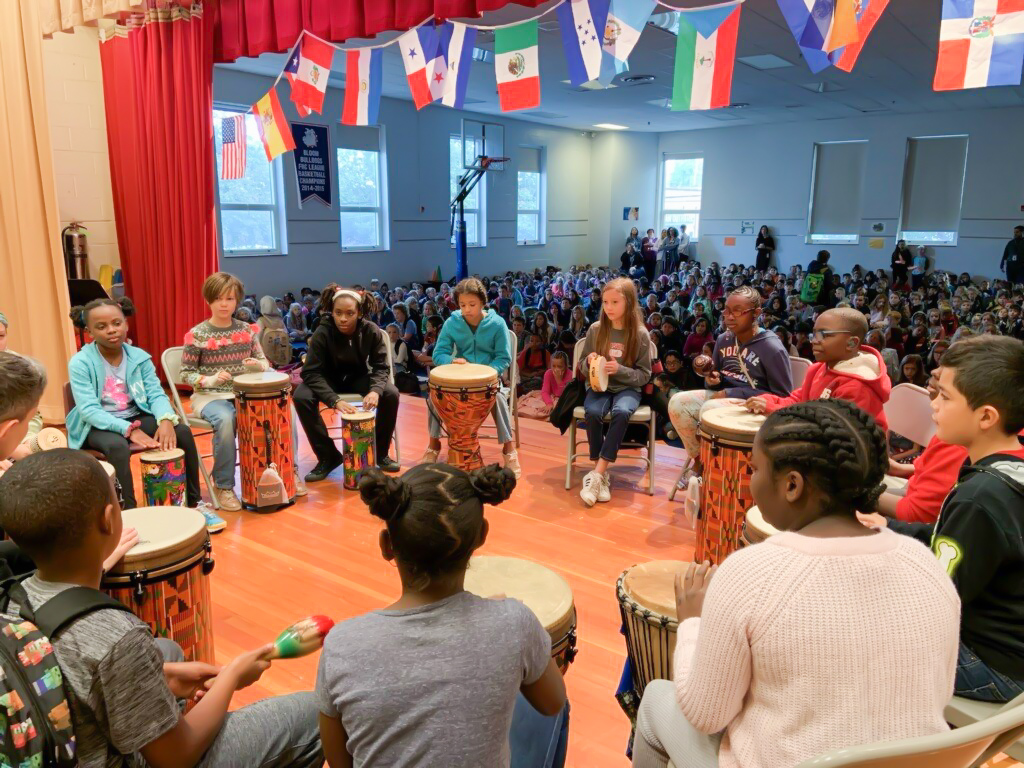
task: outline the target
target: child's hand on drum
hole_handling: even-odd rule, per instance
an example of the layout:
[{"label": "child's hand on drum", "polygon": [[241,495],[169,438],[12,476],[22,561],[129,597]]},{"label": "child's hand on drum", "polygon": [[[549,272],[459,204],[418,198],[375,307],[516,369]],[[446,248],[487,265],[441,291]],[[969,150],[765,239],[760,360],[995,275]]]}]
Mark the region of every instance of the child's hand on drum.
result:
[{"label": "child's hand on drum", "polygon": [[336,413],[344,414],[352,414],[357,412],[357,409],[351,404],[343,400],[338,400],[335,406]]},{"label": "child's hand on drum", "polygon": [[464,358],[455,358],[452,362],[455,364],[467,364],[467,360]]},{"label": "child's hand on drum", "polygon": [[618,372],[620,366],[616,359],[611,358],[607,358],[605,365],[605,370],[609,375],[613,375]]},{"label": "child's hand on drum", "polygon": [[882,515],[878,513],[866,513],[856,512],[857,518],[864,526],[871,528],[887,528],[887,519]]},{"label": "child's hand on drum", "polygon": [[676,575],[674,584],[677,610],[677,618],[680,623],[686,619],[700,617],[706,591],[717,569],[717,565],[712,566],[708,561],[698,564],[693,562],[689,563],[685,572]]},{"label": "child's hand on drum", "polygon": [[159,448],[160,444],[154,439],[146,434],[140,429],[134,429],[128,437],[129,442],[135,445],[151,450]]},{"label": "child's hand on drum", "polygon": [[162,451],[166,451],[176,448],[176,436],[173,424],[167,420],[162,420],[155,434],[155,438],[159,445]]},{"label": "child's hand on drum", "polygon": [[137,529],[128,527],[130,528],[123,528],[121,538],[117,546],[110,556],[107,557],[103,564],[103,570],[105,574],[120,562],[128,551],[134,547],[139,541],[139,535]]},{"label": "child's hand on drum", "polygon": [[229,383],[234,379],[231,373],[225,369],[220,371],[214,376],[216,383],[223,384]]},{"label": "child's hand on drum", "polygon": [[265,370],[263,363],[258,358],[249,357],[242,361],[244,366],[248,369],[255,371],[260,371]]},{"label": "child's hand on drum", "polygon": [[363,408],[365,410],[372,410],[376,408],[379,401],[379,395],[375,392],[369,392],[364,398],[362,402]]},{"label": "child's hand on drum", "polygon": [[744,403],[744,405],[748,411],[757,414],[763,414],[766,410],[766,401],[761,397],[749,397]]}]

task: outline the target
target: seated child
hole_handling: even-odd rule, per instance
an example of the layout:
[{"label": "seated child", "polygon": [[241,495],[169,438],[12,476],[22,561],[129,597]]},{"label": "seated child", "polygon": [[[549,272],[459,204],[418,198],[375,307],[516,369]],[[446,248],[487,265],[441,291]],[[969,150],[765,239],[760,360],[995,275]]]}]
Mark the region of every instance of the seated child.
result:
[{"label": "seated child", "polygon": [[869,743],[931,735],[949,730],[942,714],[953,690],[960,602],[942,568],[923,546],[889,532],[858,527],[855,510],[872,508],[888,463],[884,435],[869,416],[849,402],[813,400],[772,412],[757,434],[752,452],[751,492],[766,521],[782,531],[763,542],[734,552],[719,566],[691,564],[675,581],[679,624],[675,655],[675,681],[655,680],[644,691],[636,726],[632,766],[664,768],[668,759],[691,768],[726,766],[792,767],[831,750]]},{"label": "seated child", "polygon": [[418,366],[423,370],[428,372],[434,365],[432,355],[438,335],[443,325],[443,319],[438,315],[434,315],[426,317],[426,331],[424,339],[424,344],[421,350],[415,350],[410,353]]},{"label": "seated child", "polygon": [[[221,668],[200,662],[186,663],[180,647],[167,639],[154,640],[148,626],[129,612],[102,608],[78,618],[51,639],[68,694],[79,766],[131,767],[144,762],[151,766],[254,766],[321,766],[323,755],[316,729],[315,702],[310,692],[272,698],[228,714],[233,693],[256,682],[271,664],[265,658],[274,646],[268,645],[241,655]],[[0,479],[0,525],[35,561],[39,570],[21,583],[33,610],[73,586],[99,588],[105,561],[113,553],[126,551],[122,537],[122,519],[112,483],[95,458],[79,450],[57,449],[25,458]],[[182,716],[181,699],[191,699],[196,705]]]},{"label": "seated child", "polygon": [[75,449],[84,447],[101,452],[114,468],[121,485],[126,509],[138,506],[130,462],[130,446],[134,445],[153,450],[168,450],[177,447],[184,451],[186,474],[186,505],[204,512],[210,532],[222,530],[226,524],[206,504],[200,506],[199,459],[191,429],[181,423],[161,385],[150,354],[126,342],[128,330],[126,318],[134,309],[127,297],[119,300],[97,299],[81,307],[73,307],[70,316],[77,327],[88,330],[94,340],[83,347],[69,362],[70,384],[75,406],[67,416],[68,444]]},{"label": "seated child", "polygon": [[950,494],[946,497],[935,523],[907,523],[873,514],[861,517],[867,525],[883,525],[929,544],[958,591],[962,604],[959,653],[954,693],[963,697],[1006,703],[1024,691],[1024,541],[1020,511],[1024,505],[1024,453],[1017,435],[1024,427],[1024,343],[1013,338],[984,335],[957,342],[944,354],[938,380],[938,395],[932,402],[937,437],[948,444],[965,446],[968,457]]},{"label": "seated child", "polygon": [[392,345],[392,356],[395,375],[408,371],[409,354],[408,345],[401,339],[400,330],[397,324],[392,323],[385,328]]},{"label": "seated child", "polygon": [[770,413],[791,404],[817,399],[842,399],[851,401],[871,415],[883,430],[888,428],[883,408],[889,398],[891,383],[881,356],[877,350],[861,344],[868,331],[867,322],[863,314],[853,308],[838,308],[824,311],[815,322],[814,330],[811,335],[815,363],[811,365],[800,388],[785,396],[766,394],[748,398],[745,403],[748,410],[757,413]]},{"label": "seated child", "polygon": [[[330,766],[415,765],[466,768],[508,766],[512,756],[538,742],[559,744],[566,736],[568,714],[564,682],[551,656],[551,639],[532,611],[516,599],[479,597],[464,590],[465,572],[471,556],[486,540],[488,528],[483,506],[507,500],[516,485],[513,473],[494,464],[468,473],[441,462],[416,466],[400,478],[388,478],[372,468],[361,475],[359,491],[371,514],[385,521],[379,544],[382,557],[396,565],[402,588],[401,598],[385,608],[338,623],[328,634],[319,663],[316,686],[325,756]],[[531,708],[548,717],[528,719],[518,710]],[[557,761],[530,765],[539,768],[562,764]],[[554,748],[564,761],[564,745]]]},{"label": "seated child", "polygon": [[[42,429],[44,423],[41,414],[36,412],[29,422],[26,433],[11,451],[0,450],[0,473],[5,468],[3,464],[8,460],[13,461],[26,457],[31,451],[28,441]],[[8,320],[4,314],[0,312],[0,351],[8,351]]]},{"label": "seated child", "polygon": [[551,355],[551,367],[545,372],[541,389],[530,392],[520,397],[518,403],[518,409],[519,415],[525,418],[546,419],[550,414],[566,386],[572,379],[567,356],[562,352],[556,352]]},{"label": "seated child", "polygon": [[543,379],[550,365],[551,359],[551,354],[544,344],[539,334],[532,333],[527,336],[527,343],[518,356],[517,362],[519,377],[519,393],[525,393],[538,390],[543,386]]}]

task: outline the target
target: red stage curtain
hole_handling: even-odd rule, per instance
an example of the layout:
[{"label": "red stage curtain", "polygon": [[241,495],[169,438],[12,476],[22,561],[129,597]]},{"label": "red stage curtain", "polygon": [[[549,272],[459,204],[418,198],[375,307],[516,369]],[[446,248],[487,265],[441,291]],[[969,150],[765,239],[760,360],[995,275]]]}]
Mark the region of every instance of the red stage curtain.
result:
[{"label": "red stage curtain", "polygon": [[207,309],[199,292],[203,279],[218,268],[213,181],[215,177],[212,134],[212,51],[213,23],[198,4],[189,9],[168,5],[165,0],[146,0],[150,8],[104,36],[101,46],[106,120],[117,233],[128,296],[134,300],[138,312],[132,323],[139,346],[152,354],[159,370],[159,356],[166,347],[180,345],[186,331],[205,316]]},{"label": "red stage curtain", "polygon": [[[408,30],[431,16],[441,19],[464,17],[477,17],[484,12],[496,10],[514,1],[510,0],[218,0],[217,5],[218,16],[214,41],[214,59],[218,62],[231,62],[241,57],[255,57],[266,52],[282,52],[290,48],[304,29],[332,42],[342,42],[351,38],[368,38],[388,30]],[[535,7],[546,0],[514,0],[517,5]]]}]

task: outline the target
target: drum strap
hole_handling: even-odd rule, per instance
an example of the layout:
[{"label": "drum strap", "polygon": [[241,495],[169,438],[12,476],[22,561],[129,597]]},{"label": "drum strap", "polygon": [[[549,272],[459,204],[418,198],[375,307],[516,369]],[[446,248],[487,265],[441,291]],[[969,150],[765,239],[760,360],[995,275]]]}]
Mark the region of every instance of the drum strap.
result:
[{"label": "drum strap", "polygon": [[744,347],[737,347],[737,357],[741,370],[749,385],[753,389],[758,389],[753,380],[746,366],[743,356]]}]

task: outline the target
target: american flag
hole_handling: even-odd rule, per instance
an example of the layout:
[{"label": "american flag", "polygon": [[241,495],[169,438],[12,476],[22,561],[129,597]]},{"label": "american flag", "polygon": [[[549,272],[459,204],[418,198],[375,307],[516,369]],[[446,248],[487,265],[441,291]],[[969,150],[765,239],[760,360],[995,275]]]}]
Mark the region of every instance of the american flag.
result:
[{"label": "american flag", "polygon": [[221,178],[225,180],[244,178],[246,170],[247,144],[246,140],[245,115],[239,115],[232,117],[224,118],[221,125],[222,135],[222,151]]}]

